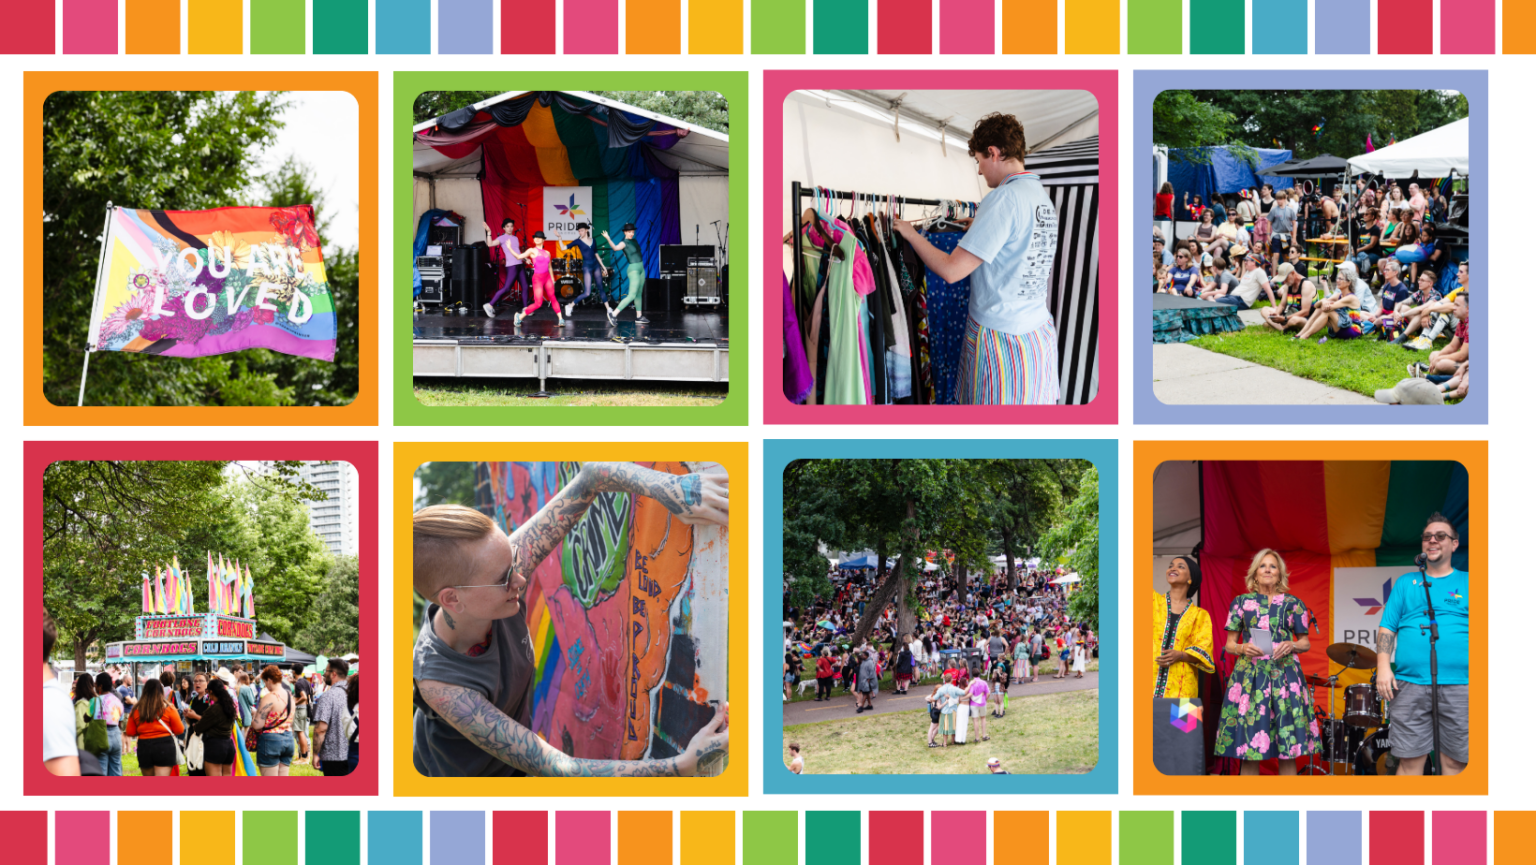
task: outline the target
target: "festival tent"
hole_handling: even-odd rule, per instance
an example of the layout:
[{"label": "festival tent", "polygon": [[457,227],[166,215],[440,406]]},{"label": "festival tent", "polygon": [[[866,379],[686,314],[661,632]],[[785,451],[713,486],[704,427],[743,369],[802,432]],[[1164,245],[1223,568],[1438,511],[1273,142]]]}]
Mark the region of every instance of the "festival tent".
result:
[{"label": "festival tent", "polygon": [[1268,171],[1269,176],[1297,178],[1333,177],[1344,174],[1348,166],[1347,161],[1331,154],[1325,154],[1306,160],[1292,160]]},{"label": "festival tent", "polygon": [[[825,187],[839,192],[978,202],[989,192],[965,146],[976,121],[993,110],[1014,115],[1024,123],[1027,141],[1026,169],[1040,175],[1058,212],[1058,245],[1050,302],[1058,336],[1058,360],[1063,404],[1087,404],[1098,389],[1099,130],[1098,103],[1090,92],[1078,90],[996,90],[836,91],[805,90],[792,93],[783,103],[783,182]],[[908,219],[919,217],[921,208],[906,206],[901,213]],[[782,213],[783,231],[791,231],[790,207]],[[792,254],[786,246],[786,272]],[[964,338],[961,326],[954,338]]]},{"label": "festival tent", "polygon": [[1416,172],[1427,178],[1447,176],[1453,172],[1466,177],[1470,170],[1470,118],[1464,118],[1431,131],[1347,160],[1349,167],[1353,173],[1377,173],[1392,177],[1406,177]]},{"label": "festival tent", "polygon": [[[1233,598],[1246,592],[1245,575],[1258,549],[1278,549],[1289,571],[1289,593],[1302,600],[1313,615],[1312,650],[1300,656],[1305,673],[1325,677],[1342,669],[1321,650],[1343,638],[1334,629],[1333,585],[1337,568],[1391,567],[1412,571],[1425,518],[1436,510],[1449,517],[1462,541],[1452,560],[1456,568],[1466,569],[1468,550],[1478,539],[1468,537],[1468,473],[1460,463],[1449,461],[1360,461],[1204,461],[1199,465],[1199,495],[1190,497],[1167,518],[1156,512],[1153,526],[1172,527],[1171,519],[1189,516],[1188,502],[1199,502],[1199,527],[1204,545],[1199,557],[1203,580],[1199,602],[1209,613],[1219,636]],[[1205,677],[1206,718],[1218,718],[1226,684],[1236,658],[1222,654],[1216,677]],[[1351,672],[1343,679],[1347,685],[1362,680],[1362,673]],[[1327,708],[1327,690],[1319,689],[1319,706]],[[1214,738],[1217,724],[1206,723],[1207,740]]]},{"label": "festival tent", "polygon": [[[603,231],[620,240],[622,224],[635,223],[648,278],[660,276],[659,247],[664,244],[715,243],[712,223],[728,224],[729,147],[727,135],[585,92],[569,91],[512,91],[422,123],[413,128],[413,227],[430,211],[453,211],[465,217],[465,242],[481,237],[483,222],[498,230],[503,217],[515,218],[524,246],[533,230],[548,229],[546,213],[560,213],[572,222],[589,221],[599,242]],[[590,187],[592,213],[571,205],[555,209],[554,197],[565,203],[563,188]],[[548,187],[563,189],[546,197]]]},{"label": "festival tent", "polygon": [[1289,189],[1295,185],[1293,178],[1276,176],[1270,170],[1292,160],[1292,150],[1249,148],[1256,155],[1257,163],[1252,165],[1228,146],[1200,148],[1175,148],[1168,151],[1168,179],[1176,189],[1176,206],[1182,206],[1184,194],[1199,195],[1208,203],[1213,194],[1228,194],[1270,183],[1275,189]]}]

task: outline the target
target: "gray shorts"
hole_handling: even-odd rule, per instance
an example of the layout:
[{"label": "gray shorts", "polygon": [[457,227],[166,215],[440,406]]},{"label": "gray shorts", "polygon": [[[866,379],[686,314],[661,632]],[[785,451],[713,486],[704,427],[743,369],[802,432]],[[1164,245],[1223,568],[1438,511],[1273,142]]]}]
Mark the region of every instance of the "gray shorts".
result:
[{"label": "gray shorts", "polygon": [[[1433,749],[1432,696],[1430,686],[1402,682],[1399,692],[1389,705],[1391,754],[1401,759],[1425,756]],[[1462,763],[1469,763],[1468,722],[1468,685],[1440,685],[1439,690],[1439,710],[1441,749],[1444,754]]]}]

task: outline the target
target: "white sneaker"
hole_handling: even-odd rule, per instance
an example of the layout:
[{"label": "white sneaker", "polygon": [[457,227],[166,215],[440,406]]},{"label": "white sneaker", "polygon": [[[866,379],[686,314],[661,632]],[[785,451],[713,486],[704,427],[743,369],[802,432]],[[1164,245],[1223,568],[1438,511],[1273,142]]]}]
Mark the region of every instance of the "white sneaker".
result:
[{"label": "white sneaker", "polygon": [[492,304],[488,303],[484,303],[482,308],[484,309],[488,317],[495,318],[495,310]]},{"label": "white sneaker", "polygon": [[514,322],[515,326],[520,326],[525,316],[523,312],[518,312],[514,314]]},{"label": "white sneaker", "polygon": [[574,301],[565,305],[565,317],[567,318],[571,317],[574,305]]},{"label": "white sneaker", "polygon": [[605,307],[607,318],[610,323],[616,323],[616,317],[612,309]]}]

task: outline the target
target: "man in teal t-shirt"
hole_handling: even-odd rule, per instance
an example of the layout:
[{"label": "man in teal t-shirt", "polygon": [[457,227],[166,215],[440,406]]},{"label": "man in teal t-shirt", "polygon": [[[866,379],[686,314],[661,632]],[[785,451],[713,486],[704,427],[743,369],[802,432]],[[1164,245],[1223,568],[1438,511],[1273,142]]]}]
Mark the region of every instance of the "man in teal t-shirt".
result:
[{"label": "man in teal t-shirt", "polygon": [[1390,702],[1392,753],[1401,760],[1398,774],[1423,775],[1426,757],[1433,748],[1434,696],[1431,692],[1430,645],[1429,620],[1424,584],[1427,580],[1440,638],[1436,645],[1441,764],[1444,776],[1458,774],[1468,763],[1469,575],[1451,566],[1452,556],[1460,544],[1455,528],[1439,512],[1431,515],[1420,539],[1426,563],[1425,578],[1414,572],[1398,577],[1383,611],[1377,643],[1377,687]]}]

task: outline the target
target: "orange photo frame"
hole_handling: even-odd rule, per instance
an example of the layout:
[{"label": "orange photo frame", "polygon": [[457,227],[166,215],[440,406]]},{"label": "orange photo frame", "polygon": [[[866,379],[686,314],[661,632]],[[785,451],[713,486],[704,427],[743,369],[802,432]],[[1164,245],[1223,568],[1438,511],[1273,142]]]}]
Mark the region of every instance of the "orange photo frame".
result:
[{"label": "orange photo frame", "polygon": [[[1472,760],[1461,774],[1449,777],[1357,776],[1194,776],[1165,776],[1154,767],[1151,750],[1153,716],[1140,708],[1151,705],[1154,682],[1139,674],[1146,666],[1144,662],[1130,664],[1134,701],[1133,791],[1137,795],[1187,796],[1192,795],[1488,795],[1490,759],[1488,679],[1487,664],[1473,664],[1470,669],[1469,740]],[[1205,459],[1211,450],[1209,442],[1177,441],[1139,441],[1134,443],[1134,501],[1133,572],[1132,654],[1154,642],[1152,624],[1141,601],[1154,584],[1154,474],[1165,461]],[[1468,472],[1468,522],[1480,528],[1479,537],[1488,538],[1488,443],[1483,441],[1448,442],[1446,458],[1459,462]],[[1468,569],[1474,596],[1470,600],[1470,646],[1486,654],[1489,645],[1488,558],[1486,541],[1468,549]],[[1312,452],[1333,452],[1346,447],[1363,454],[1390,452],[1398,443],[1382,442],[1316,442]],[[1248,448],[1255,453],[1287,453],[1287,442],[1252,442]]]},{"label": "orange photo frame", "polygon": [[[43,394],[43,335],[40,323],[29,327],[24,344],[23,420],[27,426],[216,426],[372,426],[378,423],[377,259],[378,215],[378,74],[373,72],[102,72],[28,72],[24,74],[24,176],[22,213],[42,213],[43,108],[53,92],[69,90],[179,90],[194,84],[197,89],[236,91],[246,90],[339,91],[350,93],[358,104],[359,180],[358,391],[353,401],[345,406],[295,406],[278,408],[249,406],[61,406],[50,403]],[[25,284],[29,296],[42,295],[42,234],[30,220],[23,226],[26,255]]]}]

